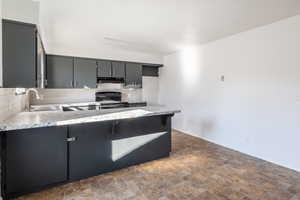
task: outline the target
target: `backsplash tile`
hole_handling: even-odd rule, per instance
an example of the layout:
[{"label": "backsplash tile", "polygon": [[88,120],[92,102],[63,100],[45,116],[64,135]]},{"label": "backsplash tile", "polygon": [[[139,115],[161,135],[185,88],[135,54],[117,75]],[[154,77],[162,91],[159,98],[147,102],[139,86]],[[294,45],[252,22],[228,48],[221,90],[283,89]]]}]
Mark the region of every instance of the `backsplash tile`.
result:
[{"label": "backsplash tile", "polygon": [[[38,100],[34,98],[31,99],[32,104],[37,105],[50,104],[71,103],[90,102],[94,102],[95,100],[95,93],[98,91],[106,91],[108,90],[96,89],[38,89],[39,92],[42,98],[42,99]],[[142,90],[140,89],[133,90],[125,89],[118,90],[116,89],[112,90],[112,89],[109,91],[118,91],[122,92],[122,101],[131,102],[141,102],[143,98],[142,97]]]},{"label": "backsplash tile", "polygon": [[[123,93],[122,101],[132,102],[136,102],[147,101],[148,104],[157,104],[158,84],[158,78],[154,77],[143,77],[143,89],[124,89],[122,84],[100,84],[97,89],[39,89],[40,95],[44,98],[41,100],[37,100],[34,98],[32,98],[32,104],[48,104],[67,103],[90,102],[95,101],[95,92],[108,90],[109,91],[119,91]],[[15,96],[15,88],[0,88],[0,122],[24,110],[25,108],[26,96],[24,95]]]},{"label": "backsplash tile", "polygon": [[16,96],[15,93],[15,89],[13,88],[0,88],[0,121],[2,121],[24,110],[25,109],[26,97],[25,95]]},{"label": "backsplash tile", "polygon": [[37,99],[33,97],[31,100],[32,104],[37,105],[50,104],[69,103],[90,102],[95,101],[95,89],[38,89],[40,95],[42,99],[38,100]]},{"label": "backsplash tile", "polygon": [[122,101],[127,102],[140,102],[145,101],[150,104],[157,104],[158,86],[158,77],[143,77],[143,89],[127,89],[123,87],[123,84],[116,84],[112,83],[98,84],[98,89],[38,89],[39,93],[43,97],[40,101],[34,98],[32,100],[32,104],[36,105],[51,104],[70,103],[93,102],[95,101],[95,92],[100,91],[115,91],[122,92]]}]

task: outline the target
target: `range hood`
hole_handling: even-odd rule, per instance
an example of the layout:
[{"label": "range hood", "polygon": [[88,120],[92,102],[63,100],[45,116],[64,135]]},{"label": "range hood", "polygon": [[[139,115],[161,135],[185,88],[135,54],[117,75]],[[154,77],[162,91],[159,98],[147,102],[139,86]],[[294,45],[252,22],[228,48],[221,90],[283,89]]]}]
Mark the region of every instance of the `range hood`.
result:
[{"label": "range hood", "polygon": [[123,83],[125,82],[124,78],[120,78],[108,77],[107,78],[103,77],[100,78],[99,76],[97,79],[97,83]]}]

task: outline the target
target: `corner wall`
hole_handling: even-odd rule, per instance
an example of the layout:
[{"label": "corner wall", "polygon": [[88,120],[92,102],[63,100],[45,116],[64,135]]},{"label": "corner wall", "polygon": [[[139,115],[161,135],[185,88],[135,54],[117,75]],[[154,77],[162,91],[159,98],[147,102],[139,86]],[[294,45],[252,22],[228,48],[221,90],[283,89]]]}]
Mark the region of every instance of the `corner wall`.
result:
[{"label": "corner wall", "polygon": [[[165,67],[161,68],[159,103],[181,108],[182,112],[174,118],[174,128],[224,146],[300,171],[300,162],[298,158],[300,153],[299,143],[300,139],[300,44],[300,15],[282,21],[239,34],[192,49],[188,49],[165,57],[164,62]],[[222,79],[223,74],[225,78],[224,83]]]}]

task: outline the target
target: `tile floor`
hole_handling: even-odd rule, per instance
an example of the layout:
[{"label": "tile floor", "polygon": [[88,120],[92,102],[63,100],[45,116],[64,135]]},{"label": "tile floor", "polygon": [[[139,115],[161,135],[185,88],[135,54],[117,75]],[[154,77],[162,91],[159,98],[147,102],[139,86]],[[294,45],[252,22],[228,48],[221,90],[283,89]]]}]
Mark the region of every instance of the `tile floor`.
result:
[{"label": "tile floor", "polygon": [[18,198],[20,200],[187,200],[292,200],[300,200],[300,173],[245,155],[185,134],[173,132],[173,149],[171,157],[103,175],[91,178],[52,189]]}]

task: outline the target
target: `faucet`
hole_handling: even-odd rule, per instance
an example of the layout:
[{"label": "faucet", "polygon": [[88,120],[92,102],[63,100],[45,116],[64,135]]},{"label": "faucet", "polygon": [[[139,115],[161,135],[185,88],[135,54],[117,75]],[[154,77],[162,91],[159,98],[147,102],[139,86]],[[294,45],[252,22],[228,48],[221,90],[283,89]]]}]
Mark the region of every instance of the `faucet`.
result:
[{"label": "faucet", "polygon": [[38,91],[34,88],[31,88],[27,89],[25,94],[27,97],[26,102],[25,111],[28,111],[29,113],[31,104],[30,99],[31,101],[30,96],[30,92],[33,92],[35,95],[36,99],[39,99],[37,100],[41,99],[41,98]]}]

